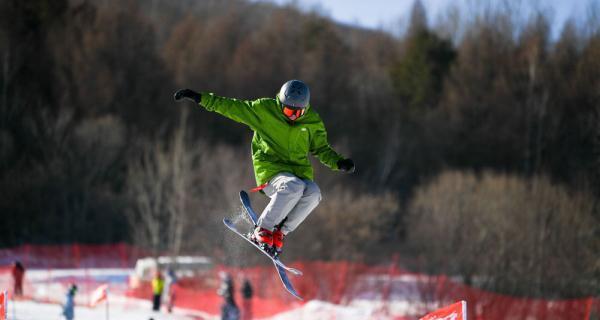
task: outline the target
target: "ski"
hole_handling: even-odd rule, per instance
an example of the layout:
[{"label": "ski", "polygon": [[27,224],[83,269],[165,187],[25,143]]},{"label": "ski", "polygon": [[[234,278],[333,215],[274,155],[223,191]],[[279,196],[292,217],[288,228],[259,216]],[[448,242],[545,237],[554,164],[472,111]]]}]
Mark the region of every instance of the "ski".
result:
[{"label": "ski", "polygon": [[295,297],[302,300],[301,296],[297,293],[287,275],[286,271],[289,271],[296,275],[302,275],[301,271],[290,267],[285,266],[279,259],[275,258],[270,255],[254,242],[236,228],[231,221],[225,218],[223,222],[229,229],[237,234],[243,238],[271,259],[276,269],[280,279],[286,290]]},{"label": "ski", "polygon": [[258,220],[258,216],[254,211],[251,205],[250,199],[248,194],[246,191],[242,190],[239,194],[240,200],[243,206],[245,211],[251,219],[254,226],[257,226]]},{"label": "ski", "polygon": [[[302,297],[297,292],[293,286],[286,272],[288,271],[295,275],[299,276],[303,273],[297,269],[285,266],[278,258],[272,256],[246,235],[239,231],[231,221],[225,218],[223,221],[227,228],[239,235],[271,259],[279,277],[283,285],[288,292],[296,298],[302,300]],[[252,221],[254,228],[257,224],[258,216],[251,207],[251,203],[248,195],[243,189],[240,193],[240,199],[246,213]]]},{"label": "ski", "polygon": [[288,292],[295,297],[300,300],[304,300],[303,299],[296,291],[288,277],[285,269],[284,269],[280,266],[274,261],[274,265],[276,269],[280,279],[282,283]]},{"label": "ski", "polygon": [[285,270],[290,272],[295,275],[299,276],[303,274],[300,270],[287,266],[277,258],[272,256],[247,236],[237,229],[233,223],[229,219],[225,218],[222,220],[226,227],[240,236],[250,243],[268,257],[278,266]]},{"label": "ski", "polygon": [[[242,189],[240,192],[240,199],[245,211],[252,221],[255,228],[258,223],[258,216],[252,207],[248,193]],[[269,253],[265,252],[273,259],[277,262],[276,263],[288,271],[298,276],[303,275],[301,271],[297,269],[285,266],[277,257],[272,257]],[[262,248],[258,247],[263,251]]]},{"label": "ski", "polygon": [[[252,221],[252,224],[253,222],[255,228],[257,227],[258,223],[258,216],[254,210],[253,211],[248,193],[243,190],[241,191],[240,192],[240,199],[244,208],[245,211]],[[283,263],[277,263],[279,264],[286,270],[291,272],[296,275],[302,275],[302,272],[296,269],[284,266]],[[277,261],[281,261],[276,256]],[[274,257],[269,254],[270,257],[274,258]]]},{"label": "ski", "polygon": [[[279,260],[278,258],[273,259],[269,254],[268,256],[272,258],[275,267],[282,283],[288,292],[298,299],[302,300],[301,296],[297,293],[291,282],[288,277],[285,271],[287,270],[291,272],[296,275],[302,275],[302,271],[295,269],[287,269],[278,264]],[[241,189],[239,196],[240,196],[240,200],[245,210],[245,211],[252,221],[256,228],[258,221],[258,216],[252,207],[249,196],[247,192]],[[258,248],[264,252],[260,247]],[[252,241],[253,245],[255,243]]]}]

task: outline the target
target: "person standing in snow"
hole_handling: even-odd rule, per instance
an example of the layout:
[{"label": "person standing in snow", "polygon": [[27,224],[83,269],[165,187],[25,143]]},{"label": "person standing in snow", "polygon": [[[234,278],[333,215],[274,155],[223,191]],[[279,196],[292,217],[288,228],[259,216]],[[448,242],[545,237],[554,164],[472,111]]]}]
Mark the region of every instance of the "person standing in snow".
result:
[{"label": "person standing in snow", "polygon": [[167,310],[170,314],[174,305],[175,299],[175,285],[177,281],[177,278],[173,269],[169,268],[167,271],[165,285],[164,295],[167,302]]},{"label": "person standing in snow", "polygon": [[162,274],[160,270],[156,270],[154,276],[152,280],[153,300],[153,311],[158,311],[160,310],[162,294],[164,289],[164,280]]},{"label": "person standing in snow", "polygon": [[225,272],[221,272],[219,275],[221,279],[221,283],[217,293],[223,297],[223,303],[221,306],[221,320],[239,320],[240,314],[239,308],[238,308],[234,298],[234,287],[233,280],[229,274]]},{"label": "person standing in snow", "polygon": [[11,271],[13,279],[13,292],[15,297],[19,297],[23,295],[23,281],[25,273],[25,269],[23,265],[20,261],[16,260],[13,264],[11,268]]},{"label": "person standing in snow", "polygon": [[248,126],[254,133],[252,141],[252,159],[258,188],[271,199],[259,218],[257,226],[251,239],[273,255],[279,255],[282,251],[284,237],[295,230],[317,206],[321,199],[321,192],[314,180],[313,169],[308,157],[309,152],[332,170],[340,170],[351,173],[355,170],[354,162],[338,154],[328,143],[326,129],[320,117],[309,104],[310,94],[308,86],[300,80],[290,80],[283,85],[275,98],[265,98],[249,101],[220,97],[208,92],[199,93],[189,89],[178,90],[174,95],[175,100],[188,99],[193,101],[209,111],[213,111]]},{"label": "person standing in snow", "polygon": [[250,282],[248,279],[244,279],[244,280],[241,291],[243,299],[243,306],[242,319],[245,320],[250,320],[253,318],[252,305],[253,290]]},{"label": "person standing in snow", "polygon": [[62,314],[65,318],[67,320],[73,320],[74,318],[74,309],[75,305],[74,298],[77,291],[77,286],[74,284],[72,284],[69,289],[66,295],[65,302],[63,306],[63,309]]}]

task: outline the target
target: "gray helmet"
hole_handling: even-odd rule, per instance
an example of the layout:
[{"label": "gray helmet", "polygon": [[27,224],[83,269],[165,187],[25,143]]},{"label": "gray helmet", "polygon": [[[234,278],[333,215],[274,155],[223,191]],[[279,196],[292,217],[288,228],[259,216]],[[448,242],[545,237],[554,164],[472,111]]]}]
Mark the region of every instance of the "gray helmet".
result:
[{"label": "gray helmet", "polygon": [[288,106],[304,109],[308,106],[310,98],[310,92],[308,86],[303,82],[299,80],[290,80],[283,85],[278,93],[278,97],[282,104]]}]

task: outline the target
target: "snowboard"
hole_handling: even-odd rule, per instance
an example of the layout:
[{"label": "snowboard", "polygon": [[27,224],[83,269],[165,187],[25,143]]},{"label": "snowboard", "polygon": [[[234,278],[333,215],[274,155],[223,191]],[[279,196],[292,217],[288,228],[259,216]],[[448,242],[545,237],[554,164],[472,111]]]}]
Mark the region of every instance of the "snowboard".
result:
[{"label": "snowboard", "polygon": [[[301,300],[303,299],[296,291],[288,277],[286,271],[288,271],[295,275],[302,275],[301,271],[297,269],[285,266],[278,258],[272,256],[252,240],[246,235],[239,231],[231,221],[226,218],[222,220],[226,227],[240,236],[250,243],[260,251],[271,259],[279,277],[286,290],[295,297]],[[250,218],[255,226],[257,225],[258,216],[257,215],[252,208],[248,194],[243,189],[240,193],[240,199],[246,213]]]}]

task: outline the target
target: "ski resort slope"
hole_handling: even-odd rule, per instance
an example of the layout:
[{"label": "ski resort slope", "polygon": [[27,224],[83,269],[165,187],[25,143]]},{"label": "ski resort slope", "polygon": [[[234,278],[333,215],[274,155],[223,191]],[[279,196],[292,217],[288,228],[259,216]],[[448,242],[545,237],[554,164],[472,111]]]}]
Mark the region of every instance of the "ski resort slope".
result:
[{"label": "ski resort slope", "polygon": [[[109,307],[109,320],[128,320],[135,319],[146,320],[150,319],[159,320],[180,320],[219,319],[219,317],[213,316],[197,311],[181,310],[176,308],[172,314],[153,312],[149,301],[134,301],[134,299],[123,299],[115,301],[111,301]],[[52,320],[65,319],[62,315],[62,307],[58,304],[44,303],[32,301],[10,301],[8,308],[8,319],[15,320]],[[95,308],[76,306],[75,311],[75,319],[92,320],[106,320],[106,306],[103,304]]]},{"label": "ski resort slope", "polygon": [[[272,320],[286,320],[309,319],[339,319],[350,320],[373,319],[374,313],[373,308],[361,308],[349,306],[341,306],[317,300],[311,300],[302,307],[276,315],[267,319]],[[379,319],[386,319],[384,318],[376,318]]]},{"label": "ski resort slope", "polygon": [[[264,320],[302,320],[337,319],[352,320],[373,319],[374,313],[373,308],[363,308],[347,306],[341,306],[317,300],[308,302],[302,307],[267,318]],[[146,320],[150,319],[159,320],[217,320],[221,317],[196,311],[175,309],[173,314],[159,313],[150,311],[151,307],[150,302],[140,301],[132,301],[136,299],[111,301],[108,320],[128,320],[135,319]],[[8,319],[15,320],[53,320],[64,319],[61,315],[61,305],[29,301],[11,301],[8,310]],[[107,320],[105,305],[94,308],[82,307],[75,307],[75,319],[94,320]],[[387,319],[384,317],[377,317],[377,319]]]}]

